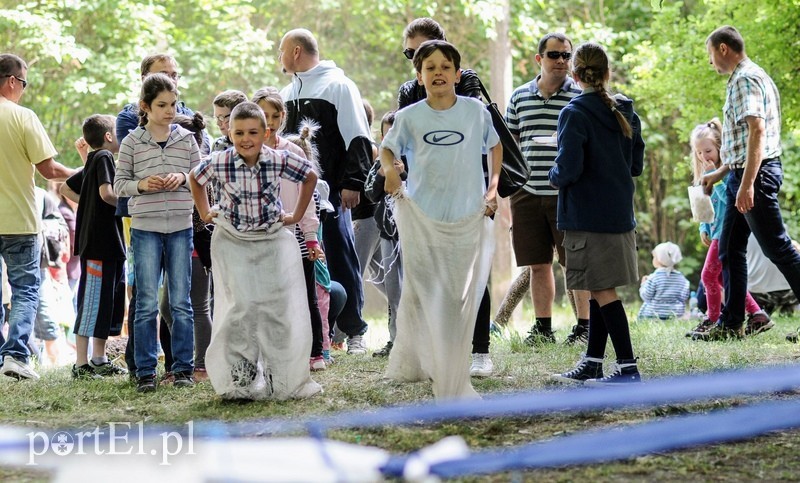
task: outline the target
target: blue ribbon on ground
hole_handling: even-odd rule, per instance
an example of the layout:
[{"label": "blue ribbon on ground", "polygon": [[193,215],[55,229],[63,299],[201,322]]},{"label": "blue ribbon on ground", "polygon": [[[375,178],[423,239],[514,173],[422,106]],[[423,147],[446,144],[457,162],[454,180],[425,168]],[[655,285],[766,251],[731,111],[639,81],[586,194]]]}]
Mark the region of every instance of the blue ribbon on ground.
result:
[{"label": "blue ribbon on ground", "polygon": [[218,435],[222,433],[232,437],[249,437],[295,433],[305,430],[319,437],[331,429],[348,428],[361,428],[430,423],[454,419],[462,420],[489,417],[529,416],[557,412],[575,412],[604,409],[681,403],[706,399],[786,391],[800,387],[800,366],[793,365],[707,373],[696,375],[649,380],[645,383],[608,388],[577,388],[565,390],[550,390],[487,396],[481,401],[457,401],[408,405],[377,409],[373,411],[357,411],[313,417],[305,420],[291,420],[269,419],[232,423],[195,423],[195,435],[213,434]]}]

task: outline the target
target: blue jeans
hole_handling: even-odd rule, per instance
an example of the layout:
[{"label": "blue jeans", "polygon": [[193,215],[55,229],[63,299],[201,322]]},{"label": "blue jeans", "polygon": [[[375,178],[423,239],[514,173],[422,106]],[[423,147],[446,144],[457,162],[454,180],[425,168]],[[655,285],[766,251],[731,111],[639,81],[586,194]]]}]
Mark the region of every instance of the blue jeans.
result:
[{"label": "blue jeans", "polygon": [[[8,279],[12,293],[8,337],[5,343],[0,348],[0,357],[11,356],[15,359],[27,363],[30,354],[28,343],[36,316],[39,299],[41,246],[37,235],[0,235],[0,256],[6,264]],[[2,298],[2,289],[0,285],[0,298]]]},{"label": "blue jeans", "polygon": [[172,233],[161,233],[131,229],[131,243],[136,254],[135,270],[136,288],[136,304],[134,325],[135,341],[134,354],[137,377],[155,375],[157,362],[157,336],[158,292],[162,266],[167,273],[166,279],[170,296],[170,309],[173,320],[172,337],[173,372],[193,372],[193,314],[190,300],[192,237],[192,228]]},{"label": "blue jeans", "polygon": [[350,211],[342,208],[339,191],[331,187],[330,200],[336,212],[327,216],[323,224],[323,240],[327,256],[327,261],[331,279],[335,280],[343,286],[347,294],[347,299],[343,308],[337,319],[338,328],[349,336],[363,335],[367,331],[368,327],[362,316],[364,297],[361,273],[359,261],[356,251]]},{"label": "blue jeans", "polygon": [[780,160],[776,158],[762,162],[754,183],[754,206],[747,214],[741,214],[735,207],[737,193],[741,184],[743,169],[737,169],[730,172],[727,178],[726,198],[727,204],[719,246],[719,253],[723,268],[728,270],[728,279],[725,292],[725,304],[720,318],[727,327],[738,328],[742,326],[745,314],[745,298],[747,291],[747,270],[746,253],[747,241],[751,231],[765,254],[780,270],[795,293],[800,295],[800,255],[793,247],[784,227],[777,196],[782,183],[783,174]]}]

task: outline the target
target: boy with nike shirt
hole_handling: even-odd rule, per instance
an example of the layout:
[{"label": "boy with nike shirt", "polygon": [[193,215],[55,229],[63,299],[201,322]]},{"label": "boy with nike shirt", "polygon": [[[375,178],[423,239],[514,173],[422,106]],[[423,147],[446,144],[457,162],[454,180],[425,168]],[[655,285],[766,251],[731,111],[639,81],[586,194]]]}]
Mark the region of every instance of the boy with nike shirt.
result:
[{"label": "boy with nike shirt", "polygon": [[[455,95],[455,87],[460,78],[460,55],[454,46],[444,41],[432,40],[419,45],[413,60],[418,82],[426,88],[427,98],[398,112],[395,121],[382,143],[381,164],[386,175],[385,190],[395,196],[395,215],[403,253],[403,293],[398,310],[396,342],[390,355],[388,377],[405,381],[432,380],[436,399],[478,397],[470,382],[468,357],[478,308],[487,280],[493,249],[492,222],[489,218],[497,208],[497,187],[502,159],[502,148],[488,112],[480,101]],[[407,187],[402,191],[400,177],[392,164],[403,155],[408,163]],[[482,154],[490,154],[490,183],[486,187],[482,165]]]}]

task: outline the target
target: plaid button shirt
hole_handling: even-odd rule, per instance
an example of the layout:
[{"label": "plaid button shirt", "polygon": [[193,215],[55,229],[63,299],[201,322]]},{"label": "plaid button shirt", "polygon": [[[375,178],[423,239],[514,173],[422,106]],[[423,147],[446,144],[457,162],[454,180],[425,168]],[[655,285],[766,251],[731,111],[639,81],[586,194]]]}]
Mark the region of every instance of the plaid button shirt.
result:
[{"label": "plaid button shirt", "polygon": [[195,176],[199,184],[204,185],[210,181],[216,188],[221,215],[239,231],[248,231],[265,230],[280,219],[282,208],[280,200],[280,177],[296,182],[303,182],[311,169],[311,163],[287,151],[275,151],[263,145],[258,161],[252,168],[247,166],[243,158],[233,149],[213,153],[194,170]]},{"label": "plaid button shirt", "polygon": [[748,59],[744,59],[733,71],[727,85],[727,96],[724,108],[724,117],[720,155],[722,162],[734,168],[741,168],[746,163],[747,139],[749,132],[746,117],[751,116],[764,119],[765,127],[764,148],[761,159],[771,159],[781,155],[780,133],[781,121],[779,93],[774,83],[764,70]]}]

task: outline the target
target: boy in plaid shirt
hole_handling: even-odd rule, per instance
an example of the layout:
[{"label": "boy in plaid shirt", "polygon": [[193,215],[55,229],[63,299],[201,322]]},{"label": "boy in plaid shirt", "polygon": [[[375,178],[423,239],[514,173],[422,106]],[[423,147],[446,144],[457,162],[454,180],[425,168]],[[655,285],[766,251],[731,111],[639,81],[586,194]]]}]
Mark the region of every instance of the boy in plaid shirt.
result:
[{"label": "boy in plaid shirt", "polygon": [[[299,247],[292,233],[284,226],[292,226],[301,218],[312,196],[317,179],[308,161],[286,151],[274,151],[263,144],[269,132],[263,112],[257,104],[245,101],[232,110],[229,135],[234,147],[214,153],[191,173],[190,180],[194,200],[201,218],[217,225],[211,240],[211,252],[215,293],[215,309],[211,342],[205,359],[208,376],[216,392],[223,397],[237,399],[304,398],[321,391],[321,387],[310,378],[308,360],[311,332]],[[292,212],[284,212],[280,200],[280,177],[302,184],[298,200]],[[205,195],[204,184],[213,182],[219,193],[217,209],[212,210]]]}]

